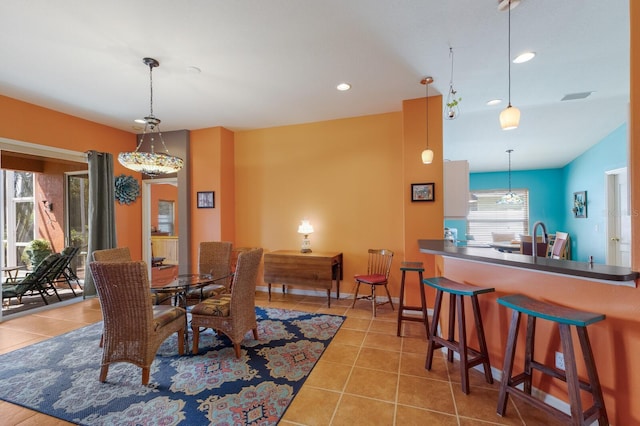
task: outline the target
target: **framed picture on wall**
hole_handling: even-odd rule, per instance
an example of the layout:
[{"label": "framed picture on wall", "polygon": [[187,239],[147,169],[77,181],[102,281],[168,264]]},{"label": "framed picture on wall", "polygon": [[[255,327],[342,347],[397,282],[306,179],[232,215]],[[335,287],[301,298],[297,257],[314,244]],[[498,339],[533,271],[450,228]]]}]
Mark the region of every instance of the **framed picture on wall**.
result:
[{"label": "framed picture on wall", "polygon": [[209,191],[205,192],[197,192],[197,208],[214,208],[215,206],[215,199],[214,192],[212,191]]},{"label": "framed picture on wall", "polygon": [[573,197],[573,206],[572,210],[575,218],[587,218],[587,195],[586,191],[581,191],[579,192],[574,192]]},{"label": "framed picture on wall", "polygon": [[434,190],[434,183],[417,183],[415,184],[411,184],[411,188],[412,202],[423,201],[435,201]]}]

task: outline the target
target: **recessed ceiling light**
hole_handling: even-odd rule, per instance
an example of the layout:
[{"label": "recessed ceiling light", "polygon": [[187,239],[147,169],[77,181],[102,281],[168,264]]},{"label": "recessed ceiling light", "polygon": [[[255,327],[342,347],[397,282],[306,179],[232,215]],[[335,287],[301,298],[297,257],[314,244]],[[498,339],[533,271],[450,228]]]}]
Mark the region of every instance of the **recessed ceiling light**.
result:
[{"label": "recessed ceiling light", "polygon": [[188,66],[187,65],[186,70],[188,73],[197,74],[201,73],[201,69],[199,67],[193,66]]},{"label": "recessed ceiling light", "polygon": [[351,87],[352,86],[348,83],[341,83],[336,86],[337,90],[342,91],[346,91],[350,89]]},{"label": "recessed ceiling light", "polygon": [[491,106],[496,105],[501,103],[503,101],[500,99],[495,99],[487,101],[486,105]]},{"label": "recessed ceiling light", "polygon": [[534,52],[526,52],[517,56],[512,62],[518,64],[522,63],[527,62],[534,58],[537,54]]}]

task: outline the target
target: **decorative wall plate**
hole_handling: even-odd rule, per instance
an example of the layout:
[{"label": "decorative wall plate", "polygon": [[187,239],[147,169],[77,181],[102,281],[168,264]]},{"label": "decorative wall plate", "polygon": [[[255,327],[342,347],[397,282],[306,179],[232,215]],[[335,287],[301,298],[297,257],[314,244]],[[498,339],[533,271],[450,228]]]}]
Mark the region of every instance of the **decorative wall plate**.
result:
[{"label": "decorative wall plate", "polygon": [[135,201],[140,195],[140,186],[137,180],[133,178],[133,176],[121,174],[115,178],[115,197],[117,201],[121,204],[126,204],[128,205]]}]

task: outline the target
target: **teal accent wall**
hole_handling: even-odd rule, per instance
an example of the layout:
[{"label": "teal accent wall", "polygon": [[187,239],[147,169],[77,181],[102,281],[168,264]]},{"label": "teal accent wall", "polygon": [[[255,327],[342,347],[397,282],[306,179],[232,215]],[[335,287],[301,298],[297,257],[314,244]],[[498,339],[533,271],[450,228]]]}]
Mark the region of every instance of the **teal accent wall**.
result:
[{"label": "teal accent wall", "polygon": [[[605,137],[602,141],[592,147],[563,168],[565,178],[564,227],[571,237],[572,260],[588,262],[592,255],[595,263],[606,263],[606,248],[608,243],[606,237],[607,216],[605,194],[605,172],[616,169],[627,167],[628,161],[628,146],[627,125],[624,124]],[[587,191],[587,218],[575,218],[571,210],[573,206],[573,192]]]},{"label": "teal accent wall", "polygon": [[[623,124],[563,168],[520,171],[512,171],[512,189],[529,189],[530,228],[537,221],[542,221],[550,234],[559,231],[569,232],[571,241],[571,259],[579,261],[588,261],[591,255],[596,263],[606,263],[606,245],[605,172],[627,166],[628,158],[628,146],[627,125]],[[508,172],[470,173],[470,191],[508,187]],[[573,192],[587,191],[587,218],[574,218],[573,210]],[[460,239],[466,228],[466,221],[445,221],[445,226],[458,228],[458,234]]]}]

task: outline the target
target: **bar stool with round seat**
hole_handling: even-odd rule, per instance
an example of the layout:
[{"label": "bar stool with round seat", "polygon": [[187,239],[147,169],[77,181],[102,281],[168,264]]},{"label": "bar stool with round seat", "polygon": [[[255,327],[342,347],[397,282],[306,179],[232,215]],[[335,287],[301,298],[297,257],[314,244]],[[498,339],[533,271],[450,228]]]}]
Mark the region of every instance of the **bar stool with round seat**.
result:
[{"label": "bar stool with round seat", "polygon": [[[499,297],[498,303],[513,310],[505,355],[501,384],[498,398],[497,413],[501,416],[505,414],[508,397],[510,394],[529,403],[535,407],[548,413],[566,423],[576,425],[589,425],[598,420],[600,426],[609,424],[600,384],[586,327],[591,324],[604,320],[606,315],[582,311],[537,300],[521,294]],[[558,324],[565,365],[565,372],[549,367],[534,359],[536,318],[548,320]],[[534,369],[567,383],[571,415],[570,416],[531,395],[532,381],[532,373]],[[520,319],[522,312],[528,316],[525,349],[525,357],[524,372],[513,376],[513,365]],[[589,382],[585,382],[577,376],[576,360],[571,333],[571,326],[575,326],[580,344]],[[593,399],[593,406],[586,410],[582,409],[581,389],[591,394]],[[516,387],[523,383],[522,390]]]},{"label": "bar stool with round seat", "polygon": [[[397,336],[401,336],[401,331],[402,321],[410,321],[421,322],[424,324],[427,338],[429,335],[429,330],[428,313],[426,303],[426,297],[423,282],[423,277],[424,267],[422,262],[402,262],[400,269],[402,273],[400,291],[397,331]],[[406,272],[417,272],[419,276],[419,280],[418,282],[420,289],[421,303],[421,307],[415,306],[405,305],[404,301],[405,289],[405,278]],[[404,315],[404,311],[414,311],[421,312],[421,317]]]},{"label": "bar stool with round seat", "polygon": [[[469,394],[469,377],[468,370],[479,364],[483,365],[486,381],[493,384],[493,379],[478,300],[478,295],[495,291],[495,288],[479,287],[461,283],[442,277],[424,279],[423,283],[437,289],[435,301],[425,368],[430,371],[432,364],[434,350],[446,347],[448,361],[453,363],[453,351],[458,352],[460,359],[461,381],[462,390],[465,394]],[[470,348],[466,341],[466,329],[464,303],[464,297],[470,297],[473,310],[475,323],[479,346],[479,350]],[[448,334],[447,339],[437,335],[440,312],[444,292],[449,294],[449,311]],[[456,311],[457,309],[458,335],[459,341],[456,341],[454,336],[455,332]]]}]

